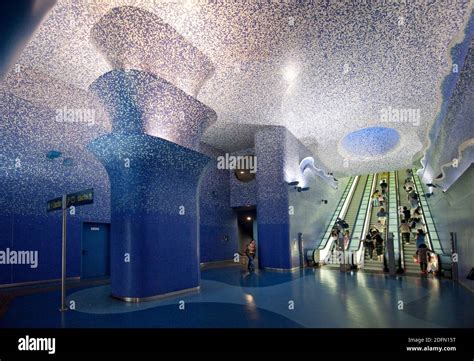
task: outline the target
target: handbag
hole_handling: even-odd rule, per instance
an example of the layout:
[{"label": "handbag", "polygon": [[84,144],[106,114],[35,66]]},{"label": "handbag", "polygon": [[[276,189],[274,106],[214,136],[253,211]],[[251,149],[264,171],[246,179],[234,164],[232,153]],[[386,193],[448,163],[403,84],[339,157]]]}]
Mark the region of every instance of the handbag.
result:
[{"label": "handbag", "polygon": [[413,256],[413,262],[415,263],[419,263],[419,258],[417,254],[416,254],[414,255]]}]

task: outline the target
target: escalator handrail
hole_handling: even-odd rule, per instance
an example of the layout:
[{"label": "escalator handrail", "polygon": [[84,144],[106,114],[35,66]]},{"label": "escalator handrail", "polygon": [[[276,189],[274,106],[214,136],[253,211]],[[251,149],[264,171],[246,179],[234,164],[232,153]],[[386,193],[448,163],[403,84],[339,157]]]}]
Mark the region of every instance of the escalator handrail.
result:
[{"label": "escalator handrail", "polygon": [[[365,257],[365,250],[364,245],[365,237],[367,233],[367,226],[370,222],[372,217],[373,204],[372,199],[372,195],[374,194],[377,184],[378,176],[377,178],[377,174],[378,173],[374,174],[371,188],[370,192],[371,196],[369,198],[369,204],[366,215],[363,228],[362,233],[359,239],[360,239],[359,245],[355,252],[356,254],[356,261],[360,265]],[[359,253],[359,259],[357,259]]]},{"label": "escalator handrail", "polygon": [[[337,205],[331,217],[331,222],[324,233],[323,237],[316,248],[314,249],[324,249],[330,237],[327,238],[325,243],[324,238],[329,228],[333,229],[331,228],[335,225],[333,225],[333,221],[341,203],[344,203],[347,198],[349,194],[349,190],[348,190],[354,183],[356,179],[356,177],[350,177],[348,183],[345,188]],[[341,211],[342,209],[344,207],[341,207]],[[336,215],[336,219],[337,221],[337,217]]]},{"label": "escalator handrail", "polygon": [[398,171],[396,171],[392,173],[394,173],[395,183],[395,192],[396,202],[397,208],[396,206],[397,212],[396,216],[397,218],[397,229],[398,235],[399,251],[399,255],[401,262],[401,269],[404,270],[405,268],[405,262],[403,248],[403,241],[400,232],[400,217],[398,209],[401,205],[399,184]]},{"label": "escalator handrail", "polygon": [[[418,200],[419,198],[418,205],[421,207],[422,211],[422,216],[424,225],[426,229],[425,239],[426,238],[427,238],[429,243],[429,247],[435,254],[439,256],[439,253],[434,251],[433,243],[429,228],[428,223],[426,219],[426,213],[421,201],[421,195],[418,188],[416,176],[417,176],[415,171],[412,175],[413,179],[413,183],[415,188],[415,190],[418,195]],[[441,242],[439,242],[439,249],[441,249],[441,255],[445,255]],[[427,205],[428,210],[431,214],[428,203],[426,203]],[[436,232],[436,228],[434,226],[434,232]],[[419,183],[419,179],[418,177],[418,181]]]},{"label": "escalator handrail", "polygon": [[[358,207],[354,223],[352,226],[353,230],[354,230],[360,211],[361,206],[364,200],[364,198],[363,200],[365,192],[369,179],[370,175],[367,175],[367,177],[364,185],[364,189],[362,193],[362,198]],[[345,249],[346,251],[350,251],[352,243],[352,240],[354,236],[354,234],[355,233],[351,232],[350,239],[347,246]],[[360,246],[359,244],[358,249]]]},{"label": "escalator handrail", "polygon": [[[349,192],[348,192],[345,198],[341,197],[341,200],[340,200],[336,209],[333,214],[333,216],[331,219],[331,223],[334,218],[334,214],[337,210],[338,209],[341,202],[343,202],[343,205],[337,218],[344,219],[345,214],[347,213],[347,209],[346,205],[350,204],[354,195],[357,184],[360,178],[360,176],[355,176],[351,184],[350,180],[345,190],[343,193],[343,195],[349,186]],[[322,250],[326,248],[331,238],[331,236],[329,236],[325,241],[323,245],[324,238],[323,240],[317,248],[318,250]],[[335,226],[332,223],[327,227],[332,229]],[[328,230],[326,230],[325,235],[327,231]]]},{"label": "escalator handrail", "polygon": [[387,183],[388,189],[386,193],[386,204],[387,202],[386,209],[385,230],[385,238],[383,246],[383,256],[384,272],[389,270],[388,269],[387,250],[387,243],[389,238],[390,210],[389,203],[390,205],[390,180],[388,179],[387,178],[388,184]]}]

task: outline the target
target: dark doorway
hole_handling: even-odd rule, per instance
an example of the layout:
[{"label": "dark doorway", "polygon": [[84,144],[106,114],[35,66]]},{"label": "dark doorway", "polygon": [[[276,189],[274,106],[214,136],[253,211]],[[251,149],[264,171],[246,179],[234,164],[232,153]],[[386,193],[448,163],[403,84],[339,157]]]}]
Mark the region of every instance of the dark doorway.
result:
[{"label": "dark doorway", "polygon": [[255,207],[245,207],[236,209],[238,226],[239,240],[239,249],[243,254],[247,245],[251,239],[255,239],[258,246],[257,223],[257,213]]},{"label": "dark doorway", "polygon": [[102,223],[97,223],[83,222],[82,239],[82,255],[81,278],[95,278],[109,276],[110,274],[110,224]]}]

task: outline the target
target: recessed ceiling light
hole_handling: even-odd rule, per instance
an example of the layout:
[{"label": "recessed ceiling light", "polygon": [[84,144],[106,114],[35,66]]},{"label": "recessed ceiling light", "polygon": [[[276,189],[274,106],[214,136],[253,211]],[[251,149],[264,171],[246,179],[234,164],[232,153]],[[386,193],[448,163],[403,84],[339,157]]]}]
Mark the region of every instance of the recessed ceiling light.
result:
[{"label": "recessed ceiling light", "polygon": [[283,76],[285,80],[289,82],[294,81],[297,77],[299,73],[297,66],[294,64],[288,64],[283,71]]}]

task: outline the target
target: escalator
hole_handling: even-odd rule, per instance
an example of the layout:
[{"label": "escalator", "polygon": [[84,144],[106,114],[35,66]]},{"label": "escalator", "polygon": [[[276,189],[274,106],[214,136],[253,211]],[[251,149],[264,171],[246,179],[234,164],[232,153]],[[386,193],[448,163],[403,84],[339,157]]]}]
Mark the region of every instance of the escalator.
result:
[{"label": "escalator", "polygon": [[308,251],[310,252],[309,258],[312,259],[315,264],[319,264],[325,260],[328,256],[331,251],[333,246],[331,238],[331,232],[338,218],[343,218],[347,210],[348,205],[354,192],[357,185],[360,177],[356,176],[357,177],[351,177],[333,214],[333,216],[321,241],[319,245],[316,249]]},{"label": "escalator", "polygon": [[[349,227],[348,229],[352,231],[356,223],[357,218],[361,207],[364,196],[366,192],[366,186],[368,185],[369,175],[359,176],[358,181],[345,214],[338,216],[342,219],[347,223]],[[339,267],[340,261],[340,255],[336,244],[332,244],[331,247],[330,256],[326,259],[326,264],[331,267]]]},{"label": "escalator", "polygon": [[[411,235],[410,241],[409,245],[401,241],[402,245],[405,271],[406,274],[419,274],[420,270],[419,265],[413,261],[413,257],[416,252],[416,244],[413,235]],[[406,207],[410,210],[410,202],[409,204],[407,193],[404,188],[405,180],[409,176],[403,171],[397,171],[399,199],[399,207]],[[402,240],[401,234],[399,232],[399,239]]]},{"label": "escalator", "polygon": [[[367,249],[364,256],[365,257],[363,270],[368,271],[382,271],[384,266],[382,261],[377,260],[376,252],[375,247],[372,256],[372,258],[368,258],[370,257]],[[378,220],[377,214],[380,208],[381,207],[371,207],[369,224],[367,228],[367,232],[373,226],[377,224]],[[382,177],[382,173],[376,174],[376,187],[381,193],[380,183],[383,176]],[[384,208],[387,212],[388,208],[388,204],[384,204]],[[382,236],[385,240],[385,234],[382,234]],[[388,202],[388,197],[386,197],[386,201]],[[388,178],[387,181],[388,184]]]},{"label": "escalator", "polygon": [[422,215],[424,222],[425,226],[425,230],[427,234],[427,241],[432,250],[438,255],[446,254],[443,249],[441,241],[439,238],[438,234],[425,193],[420,179],[414,170],[413,173],[413,178],[416,192],[420,195],[419,200],[419,205],[422,210]]},{"label": "escalator", "polygon": [[335,210],[333,214],[333,216],[329,224],[323,237],[320,242],[319,247],[321,248],[325,247],[330,237],[330,234],[335,223],[336,223],[337,219],[341,213],[343,207],[346,200],[349,195],[350,198],[350,193],[351,189],[354,185],[355,184],[353,183],[358,181],[357,177],[351,177],[349,180],[347,185]]},{"label": "escalator", "polygon": [[447,270],[452,270],[452,255],[444,251],[436,227],[422,182],[415,170],[413,170],[413,179],[415,187],[415,191],[419,194],[419,200],[418,204],[421,209],[422,218],[426,235],[425,238],[425,242],[430,249],[434,252],[433,262],[431,264],[431,269],[436,272],[439,272],[444,269]]},{"label": "escalator", "polygon": [[357,215],[354,223],[352,223],[351,231],[351,235],[350,242],[346,249],[346,250],[351,252],[355,252],[359,249],[361,240],[364,238],[364,230],[367,219],[367,214],[371,208],[371,200],[373,192],[374,180],[374,174],[367,175],[367,180],[363,196],[361,200],[359,209],[357,211]]},{"label": "escalator", "polygon": [[369,179],[369,175],[360,176],[360,180],[350,204],[344,219],[349,226],[348,230],[353,230],[356,222],[357,217],[359,214],[359,212],[365,191],[366,186]]}]

